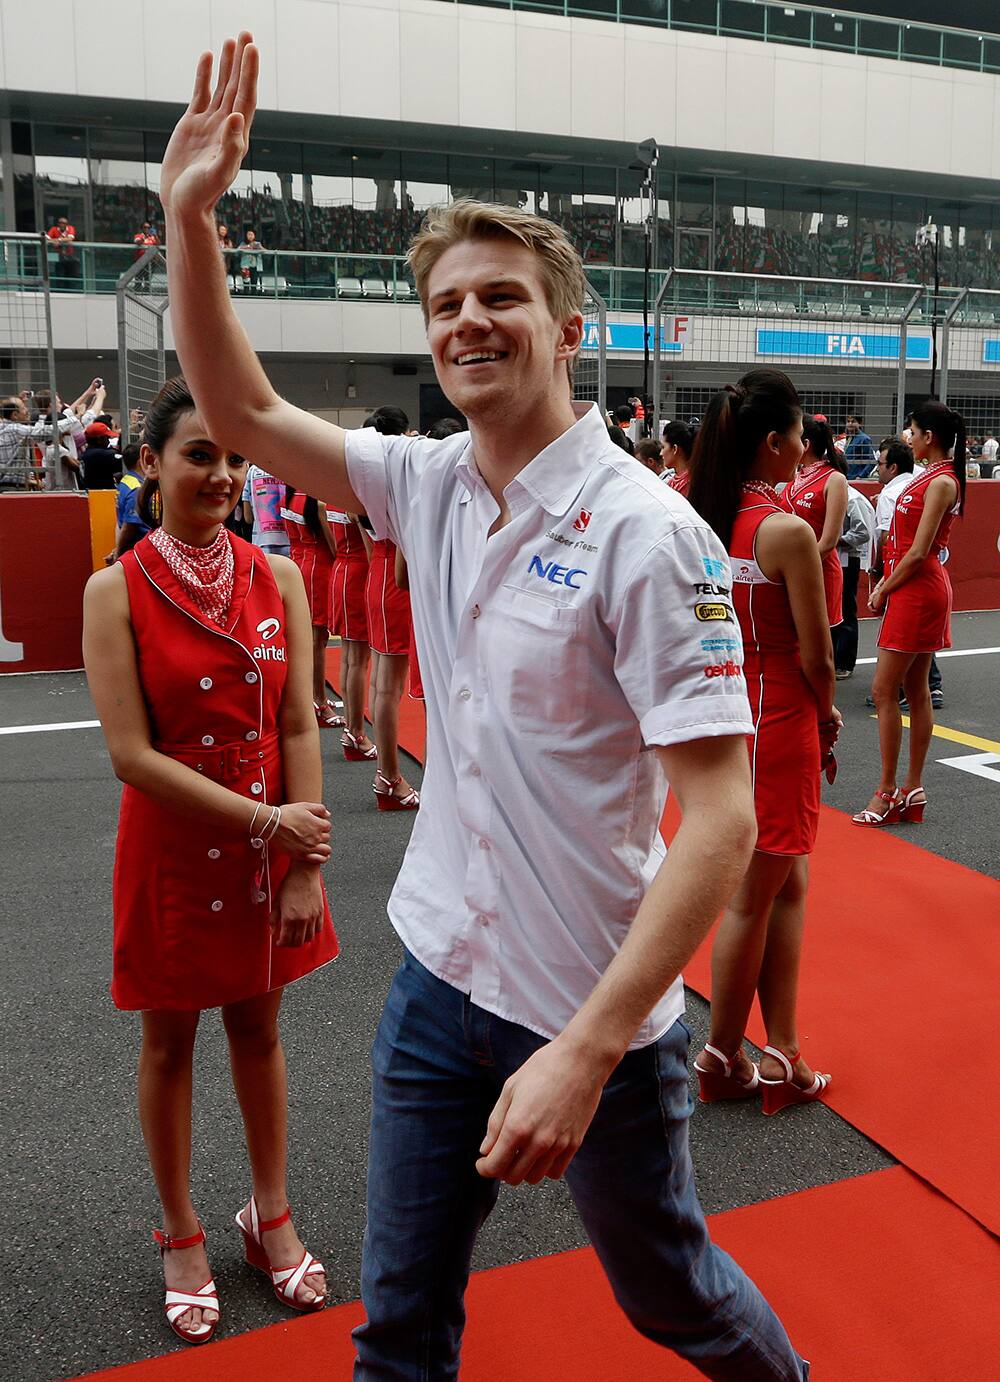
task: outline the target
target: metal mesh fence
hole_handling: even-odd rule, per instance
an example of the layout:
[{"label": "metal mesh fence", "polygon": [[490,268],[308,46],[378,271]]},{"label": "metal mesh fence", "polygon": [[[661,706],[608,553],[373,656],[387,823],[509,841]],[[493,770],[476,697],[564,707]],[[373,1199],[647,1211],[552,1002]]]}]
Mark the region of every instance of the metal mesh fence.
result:
[{"label": "metal mesh fence", "polygon": [[0,233],[0,399],[22,398],[24,407],[7,427],[0,420],[0,486],[7,489],[35,487],[45,482],[49,487],[60,484],[59,472],[48,449],[52,432],[44,429],[29,437],[23,435],[23,417],[35,422],[34,396],[45,390],[56,397],[56,381],[51,319],[46,237],[34,239]]},{"label": "metal mesh fence", "polygon": [[1000,291],[969,289],[959,293],[945,314],[941,332],[942,371],[940,398],[964,416],[971,447],[991,436],[1000,436]]},{"label": "metal mesh fence", "polygon": [[607,381],[607,312],[605,300],[593,285],[587,282],[583,311],[584,321],[583,342],[575,364],[573,379],[573,396],[575,400],[597,402],[602,414],[606,411]]},{"label": "metal mesh fence", "polygon": [[166,262],[159,250],[149,250],[119,280],[116,288],[118,328],[119,394],[121,414],[122,442],[137,440],[146,411],[165,380],[164,316],[168,306]]},{"label": "metal mesh fence", "polygon": [[937,360],[925,291],[905,285],[676,270],[669,274],[657,298],[654,337],[654,409],[657,432],[667,420],[701,419],[713,394],[752,368],[775,367],[791,375],[807,412],[826,414],[835,436],[842,437],[849,463],[872,458],[862,442],[851,445],[855,419],[874,442],[902,428],[909,389],[926,396]]}]

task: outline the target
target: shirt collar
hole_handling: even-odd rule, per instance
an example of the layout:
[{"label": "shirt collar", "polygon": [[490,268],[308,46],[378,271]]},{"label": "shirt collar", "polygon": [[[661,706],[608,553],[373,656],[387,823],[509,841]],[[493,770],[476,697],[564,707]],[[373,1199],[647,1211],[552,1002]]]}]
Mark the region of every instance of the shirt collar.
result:
[{"label": "shirt collar", "polygon": [[[592,467],[598,451],[612,445],[597,405],[591,402],[572,402],[575,423],[536,455],[508,486],[519,485],[545,510],[555,516],[565,513],[580,490]],[[474,463],[471,439],[456,462],[456,472],[470,496],[483,481]]]}]

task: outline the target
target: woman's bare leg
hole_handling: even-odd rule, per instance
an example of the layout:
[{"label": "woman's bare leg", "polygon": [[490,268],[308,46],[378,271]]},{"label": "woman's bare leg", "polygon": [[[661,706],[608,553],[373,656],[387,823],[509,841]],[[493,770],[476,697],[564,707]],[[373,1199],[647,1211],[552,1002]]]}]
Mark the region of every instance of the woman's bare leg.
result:
[{"label": "woman's bare leg", "polygon": [[[386,780],[393,781],[400,773],[398,749],[399,705],[405,689],[409,668],[407,655],[395,656],[379,654],[376,675],[376,696],[373,712],[374,737],[378,748],[378,770]],[[394,788],[394,794],[402,798],[414,790],[404,777]]]},{"label": "woman's bare leg", "polygon": [[361,748],[367,748],[370,742],[365,733],[365,712],[370,676],[370,651],[367,644],[354,640],[344,640],[342,644],[342,674],[344,709],[347,729],[358,742]]},{"label": "woman's bare leg", "polygon": [[[199,1225],[190,1193],[192,1101],[192,1060],[199,1012],[146,1011],[142,1014],[143,1037],[138,1070],[138,1105],[141,1128],[162,1208],[164,1233],[183,1239],[197,1233]],[[168,1289],[195,1293],[211,1276],[204,1243],[190,1248],[168,1250],[163,1257],[164,1278]],[[177,1326],[189,1330],[218,1319],[217,1311],[193,1309],[178,1317]]]},{"label": "woman's bare leg", "polygon": [[[233,1081],[242,1113],[253,1181],[253,1191],[262,1221],[280,1217],[287,1207],[287,1089],[285,1061],[277,1025],[282,989],[224,1007],[221,1013],[228,1040]],[[264,1248],[276,1269],[299,1264],[304,1247],[290,1222],[262,1235]],[[325,1293],[325,1279],[321,1273],[306,1276],[300,1298],[307,1301]],[[243,1216],[249,1229],[249,1214]]]},{"label": "woman's bare leg", "polygon": [[[774,900],[767,930],[767,939],[758,982],[758,993],[769,1044],[786,1053],[800,1049],[797,1022],[797,998],[808,883],[809,857],[802,856],[793,859],[787,879]],[[765,1079],[784,1079],[784,1069],[774,1057],[764,1056],[761,1061],[761,1072]],[[797,1084],[807,1087],[813,1082],[814,1072],[801,1057],[794,1067]]]},{"label": "woman's bare leg", "polygon": [[329,639],[329,631],[325,626],[313,625],[313,699],[315,704],[323,705],[327,698],[326,668],[325,657]]},{"label": "woman's bare leg", "polygon": [[[881,771],[878,790],[889,792],[895,790],[902,737],[902,721],[898,697],[914,655],[907,653],[880,650],[872,690],[878,717]],[[879,815],[885,814],[886,802],[875,793],[865,808]],[[925,695],[927,689],[925,668]]]},{"label": "woman's bare leg", "polygon": [[928,676],[933,653],[915,655],[905,676],[903,684],[909,707],[909,757],[908,770],[903,786],[904,792],[911,792],[922,785],[922,775],[934,728],[934,716],[928,683]]},{"label": "woman's bare leg", "polygon": [[[749,867],[720,924],[712,952],[712,987],[710,1043],[729,1057],[740,1050],[755,992],[767,938],[769,918],[774,900],[787,879],[791,863],[788,858],[755,851]],[[749,1058],[742,1052],[733,1072],[742,1077],[749,1077]],[[697,1059],[704,1069],[714,1069],[718,1063],[703,1051]]]}]

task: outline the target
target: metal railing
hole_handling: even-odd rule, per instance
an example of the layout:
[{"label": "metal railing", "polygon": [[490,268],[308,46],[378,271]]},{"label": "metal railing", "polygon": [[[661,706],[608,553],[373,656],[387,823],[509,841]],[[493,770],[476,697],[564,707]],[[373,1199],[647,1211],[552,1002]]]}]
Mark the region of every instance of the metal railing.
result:
[{"label": "metal railing", "polygon": [[601,19],[725,37],[738,38],[992,73],[1000,72],[1000,35],[925,23],[774,0],[445,0],[449,3],[475,4],[576,18]]}]

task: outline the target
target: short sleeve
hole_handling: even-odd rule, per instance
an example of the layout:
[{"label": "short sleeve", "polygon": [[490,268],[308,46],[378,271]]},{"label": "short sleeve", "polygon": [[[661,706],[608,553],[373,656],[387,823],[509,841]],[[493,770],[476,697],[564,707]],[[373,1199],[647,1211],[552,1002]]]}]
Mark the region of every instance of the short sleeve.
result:
[{"label": "short sleeve", "polygon": [[351,485],[371,523],[376,538],[388,538],[400,544],[398,513],[407,507],[400,496],[407,479],[407,455],[411,439],[404,437],[385,437],[371,427],[345,432],[345,452]]},{"label": "short sleeve", "polygon": [[687,525],[660,539],[641,559],[627,585],[616,626],[615,675],[633,711],[646,746],[662,746],[708,737],[753,733],[753,726],[742,668],[743,654],[741,631],[731,601],[731,574],[727,554],[707,525]]},{"label": "short sleeve", "polygon": [[124,486],[124,492],[119,491],[119,526],[130,524],[138,526],[145,526],[138,512],[138,503],[139,489]]}]

